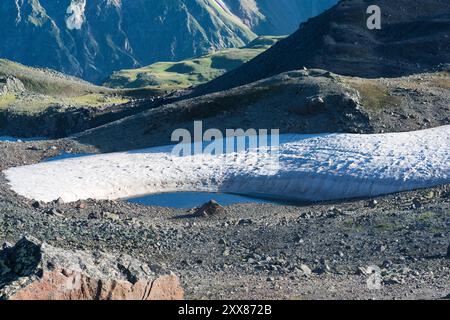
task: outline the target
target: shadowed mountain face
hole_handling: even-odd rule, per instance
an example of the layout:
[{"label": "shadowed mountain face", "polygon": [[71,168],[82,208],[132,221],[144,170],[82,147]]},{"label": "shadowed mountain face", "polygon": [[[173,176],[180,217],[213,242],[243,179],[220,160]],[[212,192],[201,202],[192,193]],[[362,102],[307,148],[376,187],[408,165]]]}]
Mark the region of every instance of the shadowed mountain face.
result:
[{"label": "shadowed mountain face", "polygon": [[368,30],[367,21],[370,15],[366,13],[368,6],[374,4],[370,0],[345,0],[329,10],[301,25],[299,30],[267,51],[235,70],[197,89],[196,95],[223,90],[235,87],[291,70],[307,68],[322,68],[339,74],[372,78],[383,77],[393,77],[434,70],[441,64],[450,63],[450,0],[396,0],[380,0],[376,3],[381,7],[381,30]]},{"label": "shadowed mountain face", "polygon": [[279,1],[257,0],[60,0],[0,0],[0,14],[2,18],[0,22],[0,57],[8,59],[32,66],[47,67],[91,81],[99,83],[114,71],[124,69],[140,67],[159,61],[175,61],[205,54],[212,51],[233,47],[240,47],[248,43],[256,37],[256,32],[266,32],[270,35],[294,31],[300,22],[329,6],[330,0],[313,1],[309,0],[289,0]]}]

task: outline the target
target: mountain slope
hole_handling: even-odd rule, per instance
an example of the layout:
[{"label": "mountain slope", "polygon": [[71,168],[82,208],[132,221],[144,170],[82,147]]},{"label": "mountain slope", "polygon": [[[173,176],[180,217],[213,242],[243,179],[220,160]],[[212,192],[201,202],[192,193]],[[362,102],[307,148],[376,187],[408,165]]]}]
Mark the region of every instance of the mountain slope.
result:
[{"label": "mountain slope", "polygon": [[193,132],[193,121],[203,120],[203,131],[214,128],[224,132],[229,128],[257,129],[279,128],[281,133],[322,133],[335,132],[358,133],[374,133],[412,131],[450,124],[450,76],[449,72],[422,74],[399,78],[368,79],[339,76],[323,70],[310,69],[288,72],[232,89],[166,104],[81,133],[74,138],[80,143],[93,146],[104,152],[121,151],[170,144],[172,134],[176,129],[183,128]]},{"label": "mountain slope", "polygon": [[49,69],[41,69],[29,67],[0,58],[0,136],[5,135],[24,137],[31,137],[35,136],[58,137],[66,136],[74,132],[78,132],[110,122],[138,111],[136,99],[139,92],[111,89],[94,85],[79,79],[65,75]]},{"label": "mountain slope", "polygon": [[[36,113],[41,111],[52,105],[82,105],[95,107],[102,104],[101,101],[103,98],[106,105],[108,100],[117,100],[112,98],[118,93],[110,89],[96,86],[82,80],[59,73],[49,69],[39,69],[29,67],[0,58],[0,111],[7,109],[17,113]],[[121,98],[116,101],[122,101]]]},{"label": "mountain slope", "polygon": [[[204,1],[192,0],[113,0],[21,0],[1,0],[0,11],[2,18],[0,22],[0,56],[14,60],[28,65],[48,67],[92,81],[100,81],[115,70],[139,66],[162,60],[177,60],[206,53],[211,50],[241,46],[253,39],[256,35],[224,6],[220,6],[221,0],[208,0]],[[31,51],[24,48],[35,48]]]},{"label": "mountain slope", "polygon": [[223,0],[229,7],[246,25],[250,26],[255,33],[267,35],[287,35],[297,30],[300,23],[306,21],[310,18],[319,14],[338,2],[338,0],[248,0]]},{"label": "mountain slope", "polygon": [[0,57],[37,67],[48,67],[96,83],[102,83],[113,71],[141,67],[160,61],[177,61],[223,49],[244,46],[256,37],[255,32],[261,35],[270,34],[285,34],[293,32],[300,22],[328,7],[333,0],[285,0],[279,1],[263,0],[59,0],[0,0],[0,14],[2,18],[0,22]]},{"label": "mountain slope", "polygon": [[273,37],[259,37],[244,47],[227,49],[222,50],[199,57],[176,62],[159,62],[142,68],[123,70],[115,72],[108,78],[104,85],[115,88],[134,88],[147,87],[160,90],[173,90],[186,88],[208,82],[227,72],[236,68],[268,49],[283,37]]},{"label": "mountain slope", "polygon": [[396,1],[382,0],[377,2],[382,11],[382,30],[369,30],[366,25],[366,9],[372,3],[362,0],[342,1],[333,8],[303,24],[297,32],[246,64],[196,90],[196,95],[227,89],[275,75],[279,73],[304,67],[325,69],[339,74],[374,78],[381,77],[392,77],[434,70],[441,64],[450,62],[450,4],[448,0],[400,0]]}]

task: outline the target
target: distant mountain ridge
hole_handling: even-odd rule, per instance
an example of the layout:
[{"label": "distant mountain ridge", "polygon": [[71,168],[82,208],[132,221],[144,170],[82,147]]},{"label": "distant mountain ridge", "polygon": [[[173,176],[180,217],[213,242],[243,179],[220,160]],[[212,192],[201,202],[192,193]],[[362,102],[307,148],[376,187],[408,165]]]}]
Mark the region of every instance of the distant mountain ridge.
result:
[{"label": "distant mountain ridge", "polygon": [[232,11],[236,15],[257,34],[262,35],[289,35],[298,29],[300,22],[308,21],[308,19],[321,13],[338,2],[338,0],[223,0]]},{"label": "distant mountain ridge", "polygon": [[225,90],[236,87],[292,70],[307,68],[322,68],[338,74],[370,78],[395,77],[436,70],[441,65],[450,63],[450,0],[444,0],[380,0],[375,3],[381,8],[382,18],[382,30],[369,30],[366,23],[369,16],[365,11],[372,2],[365,0],[344,0],[327,11],[303,24],[298,31],[247,63],[236,69],[198,88],[194,95],[198,95]]},{"label": "distant mountain ridge", "polygon": [[294,32],[300,22],[330,6],[335,0],[284,0],[280,1],[258,0],[59,0],[1,0],[0,5],[0,13],[2,18],[0,22],[0,58],[5,58],[32,66],[50,68],[97,83],[101,82],[114,71],[123,69],[136,68],[160,61],[175,61],[206,54],[212,51],[233,47],[241,47],[257,37],[257,33],[277,34]]}]

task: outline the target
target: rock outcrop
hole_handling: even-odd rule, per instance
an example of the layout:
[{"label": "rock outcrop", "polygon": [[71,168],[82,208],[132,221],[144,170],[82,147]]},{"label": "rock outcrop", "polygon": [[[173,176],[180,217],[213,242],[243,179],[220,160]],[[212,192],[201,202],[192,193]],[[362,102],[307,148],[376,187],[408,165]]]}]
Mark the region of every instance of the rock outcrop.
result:
[{"label": "rock outcrop", "polygon": [[0,76],[0,96],[8,93],[17,92],[21,92],[25,91],[25,89],[24,85],[19,79],[12,77],[8,77]]},{"label": "rock outcrop", "polygon": [[212,200],[204,204],[195,211],[194,216],[199,217],[207,217],[225,213],[226,212],[225,208],[220,205],[219,203],[214,200]]},{"label": "rock outcrop", "polygon": [[45,243],[41,243],[32,238],[25,237],[13,246],[6,246],[0,253],[0,299],[17,300],[176,300],[183,299],[184,293],[177,276],[158,266],[145,264],[125,255],[118,257],[103,253],[94,253],[79,251],[71,251],[53,247]]}]

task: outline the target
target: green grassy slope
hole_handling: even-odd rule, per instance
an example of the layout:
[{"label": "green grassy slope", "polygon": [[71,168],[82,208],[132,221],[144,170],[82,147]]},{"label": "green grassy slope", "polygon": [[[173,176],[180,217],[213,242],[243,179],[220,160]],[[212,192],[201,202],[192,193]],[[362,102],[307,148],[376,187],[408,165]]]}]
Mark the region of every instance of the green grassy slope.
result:
[{"label": "green grassy slope", "polygon": [[49,69],[41,69],[28,67],[8,60],[0,59],[0,91],[6,84],[7,79],[15,79],[24,87],[17,89],[6,89],[0,96],[0,111],[7,111],[13,113],[31,114],[41,112],[51,106],[74,107],[86,106],[89,107],[101,107],[109,105],[125,103],[129,101],[118,92],[108,88],[96,86],[76,78],[67,76]]},{"label": "green grassy slope", "polygon": [[137,88],[146,87],[154,89],[173,90],[186,88],[204,83],[216,78],[223,74],[236,68],[268,49],[284,37],[259,37],[246,46],[239,48],[223,50],[199,57],[176,62],[159,62],[142,68],[136,69],[123,70],[116,72],[105,82],[105,86],[117,88]]}]

